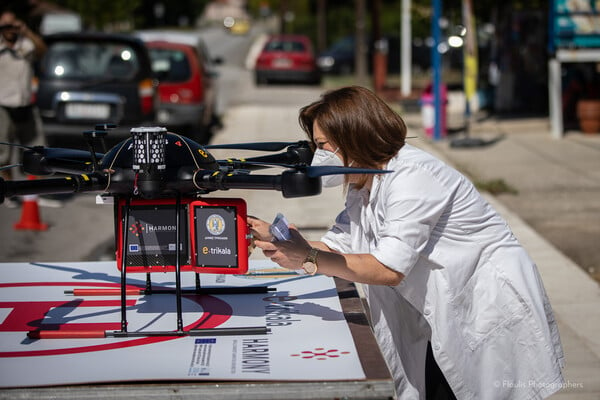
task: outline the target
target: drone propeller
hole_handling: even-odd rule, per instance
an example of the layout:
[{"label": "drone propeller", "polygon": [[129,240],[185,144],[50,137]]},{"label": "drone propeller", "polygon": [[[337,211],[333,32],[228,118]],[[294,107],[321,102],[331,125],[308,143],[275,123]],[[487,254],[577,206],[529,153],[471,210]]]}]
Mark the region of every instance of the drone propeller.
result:
[{"label": "drone propeller", "polygon": [[291,164],[271,162],[252,161],[247,159],[248,160],[224,160],[216,161],[223,166],[234,166],[234,168],[244,168],[249,169],[252,167],[262,168],[277,167],[292,169],[303,172],[310,178],[315,178],[328,175],[347,174],[372,174],[389,173],[393,171],[389,170],[337,166],[313,166],[302,164]]},{"label": "drone propeller", "polygon": [[33,149],[33,147],[19,144],[6,142],[0,142],[0,145],[5,145],[14,147],[18,147],[26,149]]},{"label": "drone propeller", "polygon": [[96,159],[101,159],[103,156],[102,152],[93,154],[89,151],[65,148],[58,148],[39,146],[28,146],[14,143],[0,142],[0,145],[5,145],[25,149],[23,156],[23,163],[16,165],[4,166],[0,169],[7,169],[22,166],[25,172],[35,175],[50,175],[56,172],[74,173],[85,172],[89,172],[91,168],[90,164],[93,160],[95,155]]},{"label": "drone propeller", "polygon": [[[23,169],[28,173],[35,175],[51,175],[56,172],[67,173],[83,173],[92,171],[94,169],[93,160],[94,158],[91,152],[83,150],[62,148],[48,148],[40,146],[36,146],[27,150],[23,153]],[[96,160],[102,158],[104,154],[95,153]]]},{"label": "drone propeller", "polygon": [[[67,159],[83,161],[91,161],[91,152],[84,150],[61,148],[33,148],[32,150],[50,159]],[[96,157],[101,158],[103,157],[103,153],[96,153]]]},{"label": "drone propeller", "polygon": [[390,173],[394,171],[390,170],[375,169],[361,168],[350,167],[332,166],[308,166],[306,167],[301,167],[305,170],[308,177],[319,177],[328,175],[347,174],[377,174]]},{"label": "drone propeller", "polygon": [[1,171],[23,166],[21,165],[23,164],[11,164],[13,165],[8,165],[2,166],[0,167],[0,171]]},{"label": "drone propeller", "polygon": [[300,146],[304,146],[308,145],[308,141],[299,141],[297,142],[253,142],[249,143],[227,144],[220,144],[208,145],[202,146],[206,149],[229,149],[246,150],[269,151],[279,151],[284,149],[289,146],[296,145]]}]

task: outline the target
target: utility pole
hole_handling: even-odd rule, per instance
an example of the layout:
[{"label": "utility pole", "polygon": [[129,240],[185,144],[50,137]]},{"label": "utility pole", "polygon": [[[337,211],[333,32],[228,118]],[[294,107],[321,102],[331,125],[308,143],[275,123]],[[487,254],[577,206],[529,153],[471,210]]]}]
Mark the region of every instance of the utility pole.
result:
[{"label": "utility pole", "polygon": [[367,84],[367,61],[368,51],[366,40],[366,26],[365,22],[366,18],[366,0],[355,0],[356,11],[356,29],[355,33],[356,37],[355,62],[355,79],[359,85],[364,86]]},{"label": "utility pole", "polygon": [[374,49],[373,54],[373,83],[375,92],[379,93],[382,92],[385,86],[387,78],[387,65],[388,45],[387,40],[382,37],[380,20],[381,6],[381,0],[374,0],[372,3],[372,24]]},{"label": "utility pole", "polygon": [[441,34],[440,21],[442,14],[442,0],[433,0],[432,32],[433,42],[431,57],[432,58],[433,80],[434,110],[435,117],[433,135],[433,140],[440,140],[442,136],[441,118],[442,110],[442,92],[441,88],[442,84],[441,70],[442,66],[441,54],[439,50],[439,46],[441,41]]},{"label": "utility pole", "polygon": [[288,20],[289,6],[288,0],[281,0],[280,5],[279,15],[280,23],[280,33],[284,34],[289,32]]},{"label": "utility pole", "polygon": [[412,91],[412,40],[411,17],[411,0],[402,0],[401,21],[401,93],[403,97],[408,97]]},{"label": "utility pole", "polygon": [[326,18],[326,0],[318,0],[317,3],[317,48],[320,53],[325,50],[327,46]]}]

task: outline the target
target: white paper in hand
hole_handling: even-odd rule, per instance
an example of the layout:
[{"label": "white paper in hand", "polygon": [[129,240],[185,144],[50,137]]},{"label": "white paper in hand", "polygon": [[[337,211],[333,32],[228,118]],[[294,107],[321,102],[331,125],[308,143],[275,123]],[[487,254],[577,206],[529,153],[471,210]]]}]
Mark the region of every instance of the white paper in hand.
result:
[{"label": "white paper in hand", "polygon": [[270,233],[271,233],[276,241],[282,241],[289,240],[291,237],[288,226],[288,222],[284,215],[280,213],[278,213],[273,222],[269,228]]}]

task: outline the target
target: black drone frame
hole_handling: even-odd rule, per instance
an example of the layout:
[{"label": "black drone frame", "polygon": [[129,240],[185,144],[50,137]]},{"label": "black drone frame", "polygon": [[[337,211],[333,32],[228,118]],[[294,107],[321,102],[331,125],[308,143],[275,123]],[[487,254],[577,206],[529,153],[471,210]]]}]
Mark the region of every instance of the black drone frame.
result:
[{"label": "black drone frame", "polygon": [[[105,148],[104,140],[109,130],[116,126],[111,124],[99,124],[93,130],[84,132],[90,151],[61,148],[28,147],[24,150],[21,165],[25,173],[38,176],[62,175],[43,179],[16,181],[6,181],[0,178],[0,203],[10,196],[37,194],[99,192],[115,198],[115,220],[116,242],[121,235],[123,250],[128,246],[128,224],[132,201],[136,199],[156,200],[173,199],[176,225],[177,249],[180,245],[182,204],[211,192],[233,189],[270,190],[280,191],[285,199],[316,195],[321,192],[321,176],[335,174],[385,173],[390,171],[343,167],[319,167],[310,165],[313,153],[309,142],[274,142],[203,146],[186,137],[171,133],[160,127],[140,127],[131,130],[131,137],[102,154],[96,150],[98,142]],[[175,273],[175,289],[153,289],[149,271],[146,275],[146,288],[137,290],[137,294],[175,293],[177,305],[177,327],[175,331],[145,331],[127,332],[126,296],[131,293],[127,287],[127,268],[124,253],[121,258],[121,288],[113,293],[121,295],[121,330],[96,333],[84,333],[81,337],[180,336],[186,335],[267,334],[268,328],[262,327],[195,329],[183,330],[182,296],[187,294],[264,293],[275,289],[264,287],[226,288],[201,288],[199,274],[196,270],[196,289],[184,290],[181,286],[182,259],[176,250]],[[243,159],[214,160],[208,149],[239,149],[275,152],[285,150],[279,153]],[[29,333],[30,338],[67,337],[69,332],[36,330]],[[254,175],[253,171],[275,167],[284,168],[279,175]],[[120,224],[122,232],[116,231]],[[75,290],[67,293],[78,294]]]}]

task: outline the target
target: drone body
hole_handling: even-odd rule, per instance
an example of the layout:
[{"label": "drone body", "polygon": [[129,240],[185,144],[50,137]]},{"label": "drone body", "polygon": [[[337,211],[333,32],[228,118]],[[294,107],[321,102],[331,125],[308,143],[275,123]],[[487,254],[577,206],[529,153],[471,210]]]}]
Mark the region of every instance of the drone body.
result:
[{"label": "drone body", "polygon": [[[200,273],[243,274],[247,272],[250,238],[246,221],[246,204],[243,199],[207,198],[201,197],[211,192],[232,189],[267,190],[281,191],[284,197],[289,198],[315,195],[321,192],[321,176],[335,174],[385,173],[390,171],[340,167],[310,167],[313,152],[307,140],[294,143],[275,142],[212,146],[202,146],[190,139],[158,127],[140,127],[131,130],[131,136],[103,154],[96,151],[96,141],[104,137],[112,126],[105,124],[85,133],[91,151],[55,148],[33,147],[24,151],[22,165],[24,171],[30,175],[57,176],[44,179],[20,181],[0,181],[0,204],[6,197],[28,194],[98,192],[114,199],[116,264],[121,273],[121,289],[112,294],[121,296],[121,331],[103,332],[104,336],[188,335],[204,333],[183,330],[181,305],[182,295],[191,292],[181,289],[181,271],[193,271],[196,275],[196,288],[190,291],[195,294],[214,293],[214,289],[200,287]],[[126,305],[127,273],[146,273],[146,287],[139,294],[175,293],[177,305],[177,330],[165,332],[127,332]],[[209,148],[249,149],[275,152],[286,149],[279,153],[243,159],[216,160],[209,152]],[[175,290],[153,290],[150,275],[154,272],[175,272]],[[30,331],[30,338],[63,337],[60,333]],[[283,168],[281,174],[259,175],[251,172],[268,168]],[[266,333],[265,328],[247,330],[249,334]],[[253,292],[269,292],[272,288],[251,288]]]}]

